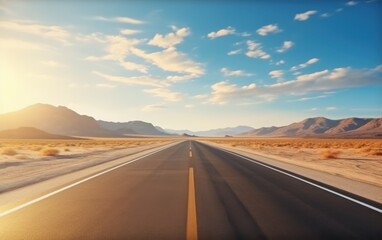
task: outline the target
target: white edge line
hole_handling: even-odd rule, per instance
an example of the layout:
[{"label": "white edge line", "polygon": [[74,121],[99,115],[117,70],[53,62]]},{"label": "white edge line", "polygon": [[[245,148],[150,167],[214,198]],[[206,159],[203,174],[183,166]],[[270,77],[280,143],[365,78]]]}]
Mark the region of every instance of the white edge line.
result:
[{"label": "white edge line", "polygon": [[5,211],[1,213],[0,214],[0,218],[10,214],[26,207],[43,200],[59,193],[90,180],[97,177],[127,165],[142,159],[149,156],[157,153],[169,147],[170,146],[166,146],[154,152],[150,153],[147,154],[134,159],[128,162],[126,162],[111,168],[102,172],[96,174],[84,179],[64,187],[47,194],[30,201],[27,202],[18,206]]},{"label": "white edge line", "polygon": [[[217,147],[213,147],[223,151],[231,154],[251,162],[262,166],[278,172],[298,180],[316,187],[333,194],[363,206],[378,212],[382,214],[382,209],[373,206],[353,198],[337,192],[319,185],[299,177],[283,171],[279,169],[275,168],[249,158],[230,151],[222,148]],[[208,145],[212,147],[214,146]]]}]

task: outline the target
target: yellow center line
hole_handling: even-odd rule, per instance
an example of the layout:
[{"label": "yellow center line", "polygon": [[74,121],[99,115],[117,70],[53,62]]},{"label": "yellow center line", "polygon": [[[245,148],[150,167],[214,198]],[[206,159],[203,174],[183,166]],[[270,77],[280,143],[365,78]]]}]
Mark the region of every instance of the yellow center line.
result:
[{"label": "yellow center line", "polygon": [[194,170],[193,168],[189,168],[189,178],[188,199],[187,220],[187,232],[186,239],[189,240],[197,240],[197,227],[196,206],[195,192],[194,175]]}]

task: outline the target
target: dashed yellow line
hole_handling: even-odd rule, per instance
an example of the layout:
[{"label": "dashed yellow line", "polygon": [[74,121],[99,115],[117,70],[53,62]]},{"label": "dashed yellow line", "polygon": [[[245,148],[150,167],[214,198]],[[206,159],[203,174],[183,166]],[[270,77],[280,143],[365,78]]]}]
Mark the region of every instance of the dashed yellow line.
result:
[{"label": "dashed yellow line", "polygon": [[188,195],[188,199],[187,220],[187,228],[186,239],[189,240],[197,240],[197,227],[196,206],[195,191],[194,174],[194,170],[193,168],[189,168],[189,180]]}]

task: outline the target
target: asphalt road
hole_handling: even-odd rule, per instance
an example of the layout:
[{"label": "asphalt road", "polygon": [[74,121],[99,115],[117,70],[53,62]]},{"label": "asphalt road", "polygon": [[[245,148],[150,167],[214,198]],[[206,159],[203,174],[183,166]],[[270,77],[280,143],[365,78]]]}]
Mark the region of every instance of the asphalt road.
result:
[{"label": "asphalt road", "polygon": [[[179,144],[59,192],[4,216],[0,217],[0,239],[182,239],[248,239],[379,239],[382,235],[382,214],[374,210],[279,172],[257,164],[243,158],[197,142],[186,141]],[[365,202],[381,209],[381,204]]]}]

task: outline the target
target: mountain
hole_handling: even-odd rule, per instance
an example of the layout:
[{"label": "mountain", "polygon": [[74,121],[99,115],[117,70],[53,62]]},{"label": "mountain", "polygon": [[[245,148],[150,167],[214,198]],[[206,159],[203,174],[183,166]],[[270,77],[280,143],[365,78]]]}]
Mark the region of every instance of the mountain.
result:
[{"label": "mountain", "polygon": [[14,129],[22,127],[32,127],[54,134],[73,136],[86,136],[109,137],[119,135],[114,132],[108,130],[102,129],[94,118],[85,115],[81,115],[68,108],[61,106],[56,107],[48,104],[35,104],[18,111],[4,114],[0,114],[0,131],[3,130]]},{"label": "mountain", "polygon": [[314,118],[309,118],[302,121],[285,126],[279,127],[260,128],[247,132],[241,135],[250,136],[275,137],[303,137],[307,136],[342,137],[375,137],[382,136],[382,118],[350,118],[335,120],[328,119],[323,117],[318,117]]},{"label": "mountain", "polygon": [[149,135],[169,135],[163,131],[158,130],[158,127],[155,127],[153,124],[141,121],[118,122],[109,122],[100,120],[96,122],[98,122],[99,126],[105,129],[123,134],[128,134]]},{"label": "mountain", "polygon": [[234,135],[238,135],[249,131],[254,130],[254,128],[246,126],[236,126],[238,127],[233,127],[221,128],[204,131],[195,131],[195,132],[187,130],[177,130],[165,129],[165,131],[174,134],[183,134],[201,136],[219,136]]},{"label": "mountain", "polygon": [[3,139],[78,139],[80,138],[68,137],[70,136],[57,135],[51,134],[41,130],[35,128],[29,127],[20,127],[20,128],[1,131],[0,132],[0,138]]}]

